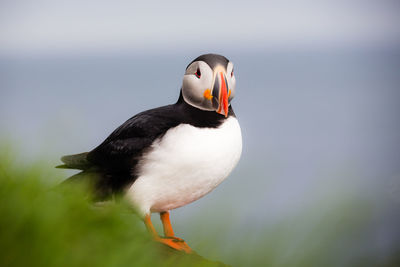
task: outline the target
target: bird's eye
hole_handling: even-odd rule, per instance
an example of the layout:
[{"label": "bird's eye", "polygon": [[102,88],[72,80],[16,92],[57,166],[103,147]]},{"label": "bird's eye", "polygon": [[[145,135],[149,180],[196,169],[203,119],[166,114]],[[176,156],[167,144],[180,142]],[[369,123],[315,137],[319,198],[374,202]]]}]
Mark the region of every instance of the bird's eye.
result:
[{"label": "bird's eye", "polygon": [[233,76],[234,71],[232,69],[231,76],[232,78]]},{"label": "bird's eye", "polygon": [[196,72],[196,74],[195,72],[196,77],[200,79],[201,75],[200,69],[198,67]]}]

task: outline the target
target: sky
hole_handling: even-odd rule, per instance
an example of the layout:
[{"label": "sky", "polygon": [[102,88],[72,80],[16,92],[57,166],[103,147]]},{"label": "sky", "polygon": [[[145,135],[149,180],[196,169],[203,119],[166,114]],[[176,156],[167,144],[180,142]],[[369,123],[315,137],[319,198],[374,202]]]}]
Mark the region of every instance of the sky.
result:
[{"label": "sky", "polygon": [[0,53],[20,53],[79,50],[125,49],[140,50],[156,49],[161,51],[171,49],[187,49],[203,47],[215,47],[253,49],[269,46],[306,46],[315,45],[332,46],[388,44],[397,43],[400,39],[399,15],[400,5],[398,1],[388,0],[362,1],[358,0],[320,1],[301,0],[297,1],[182,1],[49,1],[17,1],[1,0],[0,5]]}]

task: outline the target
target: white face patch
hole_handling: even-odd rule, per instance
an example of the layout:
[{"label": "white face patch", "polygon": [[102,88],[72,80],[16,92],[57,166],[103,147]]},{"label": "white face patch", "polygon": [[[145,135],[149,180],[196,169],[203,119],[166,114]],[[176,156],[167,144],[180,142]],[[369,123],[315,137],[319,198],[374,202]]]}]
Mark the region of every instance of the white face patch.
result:
[{"label": "white face patch", "polygon": [[213,70],[210,68],[208,64],[202,61],[196,61],[191,64],[187,69],[185,74],[183,80],[182,90],[183,96],[186,102],[198,108],[205,110],[214,110],[212,100],[204,97],[204,92],[208,89],[211,93],[214,80]]},{"label": "white face patch", "polygon": [[[213,95],[214,83],[216,82],[217,70],[222,70],[225,74],[225,67],[217,66],[215,70],[211,69],[209,65],[203,61],[196,61],[188,66],[183,79],[182,92],[184,99],[188,104],[203,110],[216,111],[218,108],[218,95]],[[233,73],[233,63],[229,61],[226,71],[226,75],[227,86],[230,91],[229,96],[229,102],[234,98],[236,82]]]}]

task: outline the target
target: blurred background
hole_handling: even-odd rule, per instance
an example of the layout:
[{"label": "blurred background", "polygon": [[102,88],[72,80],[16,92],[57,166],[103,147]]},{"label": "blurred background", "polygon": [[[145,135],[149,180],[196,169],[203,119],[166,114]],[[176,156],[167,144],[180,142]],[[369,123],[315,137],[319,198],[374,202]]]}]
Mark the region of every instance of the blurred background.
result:
[{"label": "blurred background", "polygon": [[[177,100],[185,68],[191,60],[203,53],[220,53],[234,62],[237,82],[237,94],[232,104],[242,127],[243,141],[243,154],[238,166],[222,185],[201,200],[172,212],[172,219],[177,235],[185,239],[200,255],[237,266],[357,266],[380,266],[400,263],[400,245],[400,2],[395,0],[299,1],[190,1],[151,1],[144,3],[132,1],[13,1],[1,0],[0,8],[0,140],[12,145],[22,165],[41,159],[49,170],[59,163],[60,156],[91,150],[106,138],[115,128],[140,111],[172,103]],[[59,170],[61,178],[47,177],[54,185],[75,172]]]}]

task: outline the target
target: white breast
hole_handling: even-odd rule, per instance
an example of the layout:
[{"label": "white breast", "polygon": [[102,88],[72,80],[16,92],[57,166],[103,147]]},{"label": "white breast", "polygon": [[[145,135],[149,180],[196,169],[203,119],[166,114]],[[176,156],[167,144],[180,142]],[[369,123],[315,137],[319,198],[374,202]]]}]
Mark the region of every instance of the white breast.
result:
[{"label": "white breast", "polygon": [[139,168],[138,178],[129,189],[127,195],[142,214],[165,211],[177,208],[192,202],[207,194],[222,182],[234,168],[240,157],[242,149],[242,140],[240,127],[236,118],[230,117],[219,128],[197,128],[187,124],[180,125],[167,131],[165,135],[153,143],[151,149],[146,153],[138,164]]}]

